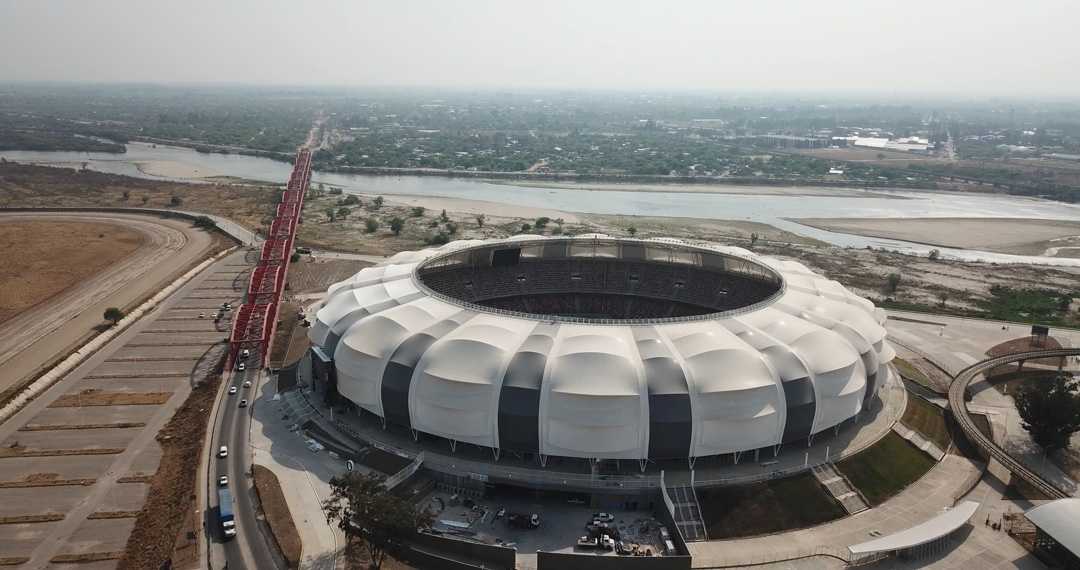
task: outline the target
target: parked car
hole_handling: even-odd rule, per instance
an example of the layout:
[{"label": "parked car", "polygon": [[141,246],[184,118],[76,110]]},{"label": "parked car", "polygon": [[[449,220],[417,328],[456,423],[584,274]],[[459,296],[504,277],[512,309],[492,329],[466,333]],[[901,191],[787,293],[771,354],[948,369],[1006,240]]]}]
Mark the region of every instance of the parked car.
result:
[{"label": "parked car", "polygon": [[198,317],[199,319],[205,318],[205,313],[200,313]]},{"label": "parked car", "polygon": [[241,399],[239,405],[240,408],[244,408],[248,406],[248,401],[245,399]]},{"label": "parked car", "polygon": [[218,455],[220,458],[224,458],[228,456],[228,450],[227,446],[221,446],[219,449]]},{"label": "parked car", "polygon": [[224,487],[228,486],[229,481],[228,476],[222,475],[224,476],[219,477],[219,478],[218,482],[219,486]]},{"label": "parked car", "polygon": [[610,523],[615,521],[614,515],[605,512],[593,513],[593,520],[604,523]]},{"label": "parked car", "polygon": [[238,390],[239,389],[235,386],[231,386],[228,390],[228,395],[233,395],[237,394]]},{"label": "parked car", "polygon": [[248,349],[242,349],[240,356],[242,359],[246,359],[250,357],[250,350]]},{"label": "parked car", "polygon": [[240,371],[245,371],[246,367],[245,363],[243,362],[239,362],[237,366],[237,370]]},{"label": "parked car", "polygon": [[252,386],[252,382],[249,380],[247,380],[243,382],[243,387],[248,388]]}]

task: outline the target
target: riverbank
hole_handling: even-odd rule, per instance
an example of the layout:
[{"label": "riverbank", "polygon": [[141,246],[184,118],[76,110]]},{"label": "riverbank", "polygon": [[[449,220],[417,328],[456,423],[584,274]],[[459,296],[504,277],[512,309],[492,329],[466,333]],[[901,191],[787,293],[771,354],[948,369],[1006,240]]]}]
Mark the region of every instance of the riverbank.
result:
[{"label": "riverbank", "polygon": [[1080,222],[1063,220],[1043,220],[1008,218],[814,218],[797,218],[790,221],[827,231],[853,234],[870,237],[901,240],[933,246],[966,249],[974,249],[1009,254],[1080,258]]}]

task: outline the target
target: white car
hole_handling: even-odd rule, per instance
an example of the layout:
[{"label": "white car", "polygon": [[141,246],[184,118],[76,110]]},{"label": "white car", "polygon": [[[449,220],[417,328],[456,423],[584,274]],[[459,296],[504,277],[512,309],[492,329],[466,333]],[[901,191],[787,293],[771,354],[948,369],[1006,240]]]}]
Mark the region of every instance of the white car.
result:
[{"label": "white car", "polygon": [[246,359],[250,356],[250,352],[249,349],[243,349],[240,354],[241,359]]},{"label": "white car", "polygon": [[243,386],[243,387],[248,388],[252,386],[252,383],[249,379],[248,381],[244,381]]},{"label": "white car", "polygon": [[222,487],[228,486],[229,481],[228,476],[224,476],[219,477],[218,484]]},{"label": "white car", "polygon": [[218,455],[220,458],[224,458],[228,456],[228,450],[227,446],[221,446],[219,449]]},{"label": "white car", "polygon": [[594,521],[597,521],[603,523],[609,523],[614,522],[615,518],[613,514],[602,512],[598,513],[594,513],[593,516]]},{"label": "white car", "polygon": [[245,399],[241,399],[239,405],[240,408],[244,408],[248,406],[248,401]]},{"label": "white car", "polygon": [[246,366],[244,362],[240,362],[239,364],[238,362],[237,369],[239,371],[244,371],[246,368]]},{"label": "white car", "polygon": [[239,389],[235,386],[231,386],[228,391],[228,395],[233,395],[237,394],[238,390]]},{"label": "white car", "polygon": [[205,318],[205,313],[200,313],[198,317],[199,319]]}]

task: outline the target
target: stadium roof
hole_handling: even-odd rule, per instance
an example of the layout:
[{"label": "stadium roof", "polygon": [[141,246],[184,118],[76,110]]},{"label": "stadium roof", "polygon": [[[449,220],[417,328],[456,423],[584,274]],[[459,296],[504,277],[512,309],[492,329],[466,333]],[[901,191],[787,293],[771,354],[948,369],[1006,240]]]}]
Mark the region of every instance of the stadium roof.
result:
[{"label": "stadium roof", "polygon": [[[608,459],[697,457],[752,450],[808,437],[856,416],[880,383],[879,373],[896,354],[885,340],[884,314],[867,301],[797,263],[758,256],[745,249],[708,244],[685,244],[673,239],[639,240],[594,235],[571,238],[518,237],[505,240],[453,242],[441,248],[401,253],[332,287],[309,332],[310,339],[334,359],[339,393],[360,407],[398,425],[454,441],[545,455]],[[472,293],[491,284],[482,271],[505,269],[492,263],[496,252],[518,249],[508,286],[521,294],[552,280],[565,289],[585,286],[567,274],[527,273],[526,266],[553,252],[559,268],[625,259],[690,277],[679,291],[688,294],[694,284],[716,298],[718,284],[693,282],[692,265],[704,271],[722,268],[719,279],[738,280],[750,274],[771,282],[765,298],[735,309],[677,319],[561,319],[556,315],[508,311],[433,293],[419,275],[431,259],[444,275],[462,264],[480,261],[488,265],[466,266],[461,281],[450,284]],[[651,275],[642,271],[635,286],[643,287]]]},{"label": "stadium roof", "polygon": [[1025,515],[1027,519],[1065,548],[1075,555],[1080,556],[1080,498],[1066,498],[1052,501],[1029,510]]}]

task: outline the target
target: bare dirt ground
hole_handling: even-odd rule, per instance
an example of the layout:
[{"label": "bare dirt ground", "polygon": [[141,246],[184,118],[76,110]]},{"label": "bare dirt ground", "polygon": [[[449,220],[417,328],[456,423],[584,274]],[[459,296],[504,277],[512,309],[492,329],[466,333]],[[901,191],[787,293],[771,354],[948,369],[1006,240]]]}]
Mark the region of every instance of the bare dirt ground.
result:
[{"label": "bare dirt ground", "polygon": [[254,482],[263,512],[270,527],[275,541],[278,547],[290,568],[298,568],[302,549],[301,540],[278,480],[274,473],[264,466],[253,465]]},{"label": "bare dirt ground", "polygon": [[[262,228],[271,221],[273,213],[272,206],[280,196],[281,189],[272,185],[194,184],[156,181],[94,172],[7,163],[0,165],[0,207],[90,207],[179,208],[223,216],[252,229]],[[179,200],[180,204],[173,204],[173,197]]]},{"label": "bare dirt ground", "polygon": [[371,263],[362,261],[345,259],[323,259],[304,256],[297,262],[290,264],[288,277],[287,281],[290,295],[295,295],[318,292],[324,292],[328,286],[352,276]]},{"label": "bare dirt ground", "polygon": [[93,275],[134,252],[145,242],[145,235],[116,223],[36,220],[23,221],[7,218],[0,223],[0,257],[6,261],[0,267],[0,323],[31,307],[48,300],[61,292]]},{"label": "bare dirt ground", "polygon": [[1053,253],[1070,257],[1080,257],[1080,249],[1068,249],[1069,246],[1080,246],[1080,221],[984,218],[912,218],[908,219],[886,218],[853,219],[835,218],[807,218],[794,220],[799,223],[824,230],[867,236],[902,240],[963,249],[977,249],[1002,253],[1028,255],[1043,255],[1050,248],[1060,248]]},{"label": "bare dirt ground", "polygon": [[[0,358],[5,370],[0,381],[0,402],[4,400],[47,367],[66,356],[68,352],[98,332],[104,321],[102,315],[107,306],[127,311],[206,257],[229,245],[225,238],[195,228],[187,221],[161,219],[149,216],[121,213],[0,213],[0,228],[13,224],[101,224],[120,229],[123,241],[115,247],[129,251],[133,233],[141,239],[134,250],[106,265],[96,265],[96,273],[76,262],[85,261],[93,268],[95,262],[77,251],[83,249],[79,242],[66,238],[40,243],[35,254],[70,261],[69,270],[78,275],[66,288],[52,293],[48,298],[9,316],[0,326]],[[87,239],[94,251],[104,257],[109,244],[95,242],[100,231]],[[49,275],[25,277],[29,284],[48,288],[42,281]],[[25,264],[20,255],[4,255],[11,264]],[[19,233],[12,246],[18,251],[23,240],[31,238]],[[63,271],[54,272],[59,278]]]}]

